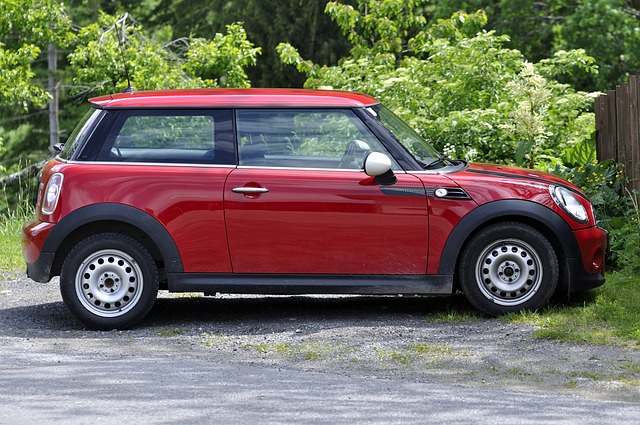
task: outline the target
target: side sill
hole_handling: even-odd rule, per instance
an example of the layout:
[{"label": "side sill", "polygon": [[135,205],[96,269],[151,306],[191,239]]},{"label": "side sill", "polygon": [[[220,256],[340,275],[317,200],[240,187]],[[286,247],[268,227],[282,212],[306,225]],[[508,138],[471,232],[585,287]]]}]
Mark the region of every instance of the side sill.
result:
[{"label": "side sill", "polygon": [[368,294],[385,295],[408,294],[436,295],[451,294],[453,289],[453,277],[449,275],[299,275],[218,274],[197,273],[169,273],[168,278],[168,288],[170,292],[194,292],[217,293],[289,295],[296,294]]}]

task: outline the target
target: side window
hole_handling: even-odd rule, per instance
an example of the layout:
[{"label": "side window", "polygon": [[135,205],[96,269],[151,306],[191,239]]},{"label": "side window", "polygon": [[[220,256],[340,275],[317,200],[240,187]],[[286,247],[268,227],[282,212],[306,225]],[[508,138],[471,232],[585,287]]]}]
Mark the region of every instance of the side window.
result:
[{"label": "side window", "polygon": [[91,108],[84,116],[75,128],[67,140],[63,145],[63,149],[58,156],[63,159],[71,159],[78,149],[85,141],[89,136],[91,132],[104,115],[103,111]]},{"label": "side window", "polygon": [[123,112],[112,129],[97,159],[103,161],[180,163],[203,163],[232,164],[234,160],[233,146],[231,140],[231,115],[229,111],[192,111],[127,111]]},{"label": "side window", "polygon": [[369,151],[376,151],[388,154],[382,145],[351,109],[341,110],[331,109],[329,110],[236,110],[237,140],[240,165],[306,168],[361,169],[364,158]]}]

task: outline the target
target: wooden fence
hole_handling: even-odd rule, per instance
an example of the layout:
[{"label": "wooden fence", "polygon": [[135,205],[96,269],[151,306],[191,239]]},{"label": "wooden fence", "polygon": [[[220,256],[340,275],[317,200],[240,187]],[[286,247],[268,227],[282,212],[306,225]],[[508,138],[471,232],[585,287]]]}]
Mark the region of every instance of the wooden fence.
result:
[{"label": "wooden fence", "polygon": [[635,75],[630,77],[629,83],[617,86],[615,90],[611,90],[595,99],[596,131],[596,142],[597,156],[599,160],[613,159],[617,162],[624,164],[626,176],[629,182],[627,186],[629,190],[640,190],[640,76]]}]

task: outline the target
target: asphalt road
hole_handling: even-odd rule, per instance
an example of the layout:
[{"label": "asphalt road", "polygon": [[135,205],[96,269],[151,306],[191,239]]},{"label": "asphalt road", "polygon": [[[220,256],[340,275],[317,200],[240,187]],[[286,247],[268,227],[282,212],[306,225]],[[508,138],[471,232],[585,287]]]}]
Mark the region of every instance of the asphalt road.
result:
[{"label": "asphalt road", "polygon": [[1,348],[0,423],[7,424],[121,424],[125,423],[154,424],[216,423],[233,424],[423,424],[484,423],[527,424],[553,423],[560,424],[614,424],[640,422],[640,405],[635,404],[596,401],[570,396],[498,390],[489,391],[460,386],[360,377],[253,366],[244,364],[222,364],[203,358],[150,358],[144,355],[125,358],[100,358],[17,351]]},{"label": "asphalt road", "polygon": [[[147,321],[133,331],[94,332],[83,328],[66,312],[54,284],[41,285],[13,276],[0,284],[0,424],[212,424],[463,424],[538,424],[543,423],[566,424],[640,423],[640,403],[637,386],[624,387],[625,396],[599,385],[587,392],[574,391],[566,385],[547,385],[547,375],[515,375],[521,384],[499,378],[507,375],[496,362],[474,366],[486,372],[449,370],[450,359],[422,358],[401,363],[361,356],[419,338],[447,338],[452,341],[445,355],[467,362],[496,357],[517,357],[526,351],[547,353],[542,341],[537,352],[525,329],[520,337],[517,328],[502,328],[500,322],[489,320],[461,326],[467,331],[458,340],[476,346],[496,344],[481,356],[467,348],[468,354],[457,356],[456,325],[435,325],[416,315],[415,301],[367,299],[325,300],[290,298],[286,300],[174,298],[161,299]],[[305,360],[296,354],[269,352],[257,348],[294,346],[300,338],[322,338],[338,346],[343,333],[356,347],[342,359]],[[503,351],[495,334],[484,337],[492,329],[507,337],[523,341],[516,351]],[[622,352],[627,365],[637,365],[637,350]],[[580,347],[559,345],[555,348],[574,354]],[[551,353],[546,362],[557,363],[560,359]],[[374,351],[366,347],[368,339],[377,345]],[[604,357],[602,350],[590,357]],[[316,345],[316,350],[324,349],[329,345]]]}]

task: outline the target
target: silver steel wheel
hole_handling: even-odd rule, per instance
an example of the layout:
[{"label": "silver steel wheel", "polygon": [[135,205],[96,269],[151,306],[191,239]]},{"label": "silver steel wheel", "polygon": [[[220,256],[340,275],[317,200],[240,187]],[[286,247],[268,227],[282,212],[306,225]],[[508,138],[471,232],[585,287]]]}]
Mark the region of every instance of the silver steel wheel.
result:
[{"label": "silver steel wheel", "polygon": [[90,312],[101,317],[117,317],[123,315],[136,306],[143,292],[144,279],[140,267],[132,257],[124,252],[113,249],[108,249],[93,253],[82,262],[75,276],[75,290],[81,304]]},{"label": "silver steel wheel", "polygon": [[476,263],[476,280],[478,287],[483,295],[494,303],[503,306],[516,306],[524,303],[533,297],[540,288],[543,278],[543,271],[542,262],[538,254],[529,244],[517,239],[501,239],[487,246],[481,253]]}]

